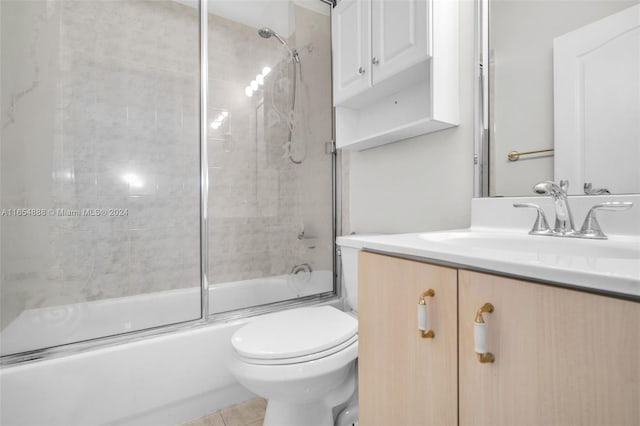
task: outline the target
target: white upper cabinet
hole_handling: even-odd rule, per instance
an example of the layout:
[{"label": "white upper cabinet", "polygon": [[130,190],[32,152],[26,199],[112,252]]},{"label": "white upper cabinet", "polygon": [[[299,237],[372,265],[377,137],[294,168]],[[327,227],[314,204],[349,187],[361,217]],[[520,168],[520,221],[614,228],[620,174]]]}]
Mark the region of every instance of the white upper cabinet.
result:
[{"label": "white upper cabinet", "polygon": [[361,150],[458,125],[458,0],[340,0],[332,12],[333,84],[334,105],[336,109],[336,144],[338,148]]},{"label": "white upper cabinet", "polygon": [[423,0],[374,0],[371,5],[372,13],[372,51],[371,62],[373,66],[372,75],[374,85],[429,58],[428,19],[428,13],[427,2]]},{"label": "white upper cabinet", "polygon": [[336,103],[361,93],[371,87],[371,0],[346,0],[341,2],[335,7],[332,17],[333,40],[334,86],[334,98]]}]

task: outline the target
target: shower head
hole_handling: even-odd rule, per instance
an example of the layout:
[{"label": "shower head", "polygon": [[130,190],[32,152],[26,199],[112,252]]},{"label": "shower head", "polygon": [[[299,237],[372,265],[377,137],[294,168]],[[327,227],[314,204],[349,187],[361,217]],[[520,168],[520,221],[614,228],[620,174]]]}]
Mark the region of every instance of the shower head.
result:
[{"label": "shower head", "polygon": [[265,38],[269,38],[275,34],[276,34],[272,29],[267,27],[263,27],[258,30],[258,34],[262,37]]},{"label": "shower head", "polygon": [[263,27],[258,30],[258,34],[263,38],[267,39],[273,36],[288,50],[291,56],[295,61],[296,63],[300,63],[299,55],[296,49],[292,49],[284,39],[276,32],[272,29],[268,27]]},{"label": "shower head", "polygon": [[557,196],[562,192],[561,188],[557,186],[554,182],[549,181],[545,181],[537,184],[532,188],[534,192],[539,195],[546,195]]}]

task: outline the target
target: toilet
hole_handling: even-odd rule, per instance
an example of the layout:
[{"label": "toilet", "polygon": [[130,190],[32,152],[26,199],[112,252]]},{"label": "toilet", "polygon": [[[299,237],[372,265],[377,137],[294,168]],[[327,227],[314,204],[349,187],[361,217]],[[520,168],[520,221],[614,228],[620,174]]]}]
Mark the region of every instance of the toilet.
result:
[{"label": "toilet", "polygon": [[340,423],[353,424],[357,415],[356,376],[356,361],[358,353],[357,290],[357,247],[349,246],[349,241],[337,241],[341,245],[346,299],[351,312],[346,313],[331,306],[319,306],[296,308],[262,316],[237,330],[232,337],[233,354],[230,361],[230,369],[240,384],[268,401],[263,426],[333,426]]}]

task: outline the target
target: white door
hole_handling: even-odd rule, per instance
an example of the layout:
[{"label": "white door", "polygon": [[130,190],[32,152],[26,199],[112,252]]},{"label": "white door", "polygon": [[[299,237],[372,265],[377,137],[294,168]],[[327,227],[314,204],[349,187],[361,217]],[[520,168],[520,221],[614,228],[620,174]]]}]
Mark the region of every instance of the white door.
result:
[{"label": "white door", "polygon": [[607,188],[613,193],[640,193],[640,86],[640,5],[637,5],[554,39],[554,82],[555,180],[570,179],[572,193],[582,193],[584,183],[589,182],[596,188]]},{"label": "white door", "polygon": [[374,85],[428,58],[430,54],[429,32],[429,10],[427,6],[427,0],[372,0],[372,45],[373,81]]},{"label": "white door", "polygon": [[333,10],[332,17],[333,76],[334,98],[334,105],[338,105],[350,98],[366,90],[371,87],[371,0],[341,0]]}]

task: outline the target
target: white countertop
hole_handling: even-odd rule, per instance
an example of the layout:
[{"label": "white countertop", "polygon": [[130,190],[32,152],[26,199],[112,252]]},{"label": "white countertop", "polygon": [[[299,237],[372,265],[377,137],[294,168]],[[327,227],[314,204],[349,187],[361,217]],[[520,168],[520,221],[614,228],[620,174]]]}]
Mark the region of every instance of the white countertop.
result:
[{"label": "white countertop", "polygon": [[[493,204],[483,199],[474,205],[472,212],[472,228],[459,230],[388,235],[355,235],[338,238],[338,244],[361,248],[367,250],[447,264],[457,267],[509,275],[567,287],[574,287],[594,292],[618,295],[640,300],[640,236],[633,221],[629,235],[610,234],[608,240],[588,240],[572,238],[528,235],[529,228],[520,226],[499,228],[487,223],[486,217],[495,222],[495,217],[505,211],[510,215],[522,215],[520,210],[495,208],[499,205],[510,207],[514,200],[502,199]],[[525,223],[534,221],[530,214]],[[640,210],[640,204],[633,207]]]}]

